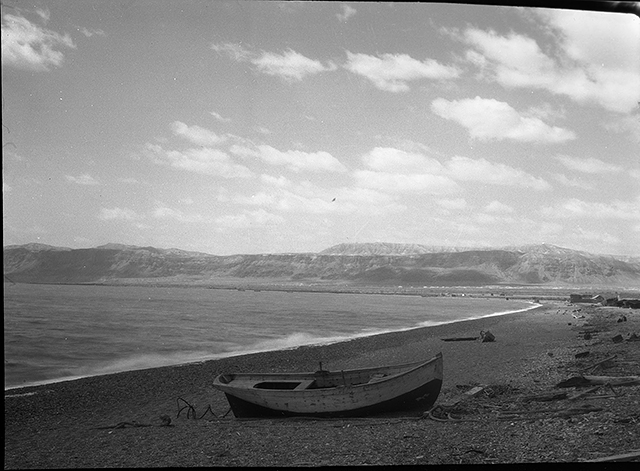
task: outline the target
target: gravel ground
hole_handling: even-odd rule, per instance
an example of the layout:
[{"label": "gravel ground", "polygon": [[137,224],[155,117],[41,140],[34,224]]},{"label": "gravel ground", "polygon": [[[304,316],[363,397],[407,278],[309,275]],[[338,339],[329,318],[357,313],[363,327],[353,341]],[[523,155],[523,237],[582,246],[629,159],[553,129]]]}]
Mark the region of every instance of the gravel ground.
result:
[{"label": "gravel ground", "polygon": [[[616,354],[615,358],[589,373],[610,376],[640,375],[640,342],[626,341],[632,333],[640,334],[640,311],[628,309],[571,305],[559,302],[528,312],[364,338],[336,344],[249,355],[178,366],[135,371],[5,391],[5,469],[38,468],[210,466],[304,466],[554,462],[583,461],[640,449],[640,386],[616,386],[614,397],[598,398],[593,395],[611,393],[603,387],[579,400],[558,399],[545,402],[526,399],[544,394],[565,392],[570,396],[586,389],[554,387],[557,383],[584,372],[591,365]],[[444,358],[444,385],[431,419],[427,415],[325,420],[299,419],[240,420],[233,418],[223,394],[211,387],[212,378],[224,371],[316,371],[319,360],[329,370],[399,363],[432,356],[440,350]],[[481,330],[489,330],[496,336],[496,342],[442,342],[443,337],[477,336]],[[441,407],[475,385],[486,386],[480,394],[446,410]],[[171,418],[171,425],[163,426],[162,415]],[[619,333],[624,339],[618,344],[611,339]],[[576,353],[590,353],[577,359]]]}]

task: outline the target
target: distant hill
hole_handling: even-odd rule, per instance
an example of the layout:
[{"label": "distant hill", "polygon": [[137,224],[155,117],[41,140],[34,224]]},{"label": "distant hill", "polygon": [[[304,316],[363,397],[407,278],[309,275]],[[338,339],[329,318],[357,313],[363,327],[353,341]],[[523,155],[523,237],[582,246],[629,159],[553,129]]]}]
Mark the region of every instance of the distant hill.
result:
[{"label": "distant hill", "polygon": [[110,244],[88,249],[72,249],[34,244],[6,246],[3,251],[4,273],[12,280],[18,282],[100,282],[129,278],[186,277],[193,279],[240,278],[261,278],[265,280],[336,281],[358,284],[393,284],[423,286],[440,286],[504,284],[569,285],[601,285],[631,287],[640,287],[640,259],[633,257],[618,258],[613,256],[592,254],[546,244],[504,248],[490,248],[434,247],[416,244],[365,243],[361,244],[340,244],[317,253],[263,254],[220,256],[180,250]]}]

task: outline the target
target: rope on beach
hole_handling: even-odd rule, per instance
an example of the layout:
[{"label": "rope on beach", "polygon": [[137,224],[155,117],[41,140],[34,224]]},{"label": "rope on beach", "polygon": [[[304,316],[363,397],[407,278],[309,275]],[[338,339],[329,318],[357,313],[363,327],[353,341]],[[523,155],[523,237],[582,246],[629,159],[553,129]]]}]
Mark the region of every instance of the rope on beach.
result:
[{"label": "rope on beach", "polygon": [[[177,404],[179,409],[176,418],[179,418],[181,412],[185,409],[187,409],[187,419],[192,418],[195,420],[199,420],[203,418],[209,412],[213,417],[218,418],[211,408],[211,405],[209,405],[203,414],[198,418],[195,408],[187,401],[179,396],[177,399]],[[181,401],[186,405],[180,407]]]}]

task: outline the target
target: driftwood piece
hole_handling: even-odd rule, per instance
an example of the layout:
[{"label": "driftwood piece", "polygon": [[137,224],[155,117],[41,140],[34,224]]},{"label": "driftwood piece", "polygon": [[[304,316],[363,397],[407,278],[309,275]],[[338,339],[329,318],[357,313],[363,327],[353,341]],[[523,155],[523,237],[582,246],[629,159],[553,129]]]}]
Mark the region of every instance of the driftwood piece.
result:
[{"label": "driftwood piece", "polygon": [[595,385],[606,385],[606,384],[619,386],[630,385],[640,385],[640,376],[624,376],[620,377],[610,376],[577,376],[568,379],[557,384],[556,387],[562,388],[571,387],[579,387]]},{"label": "driftwood piece", "polygon": [[600,384],[604,385],[608,384],[613,386],[634,385],[640,385],[640,376],[623,376],[619,377],[609,376],[582,376],[591,384]]},{"label": "driftwood piece", "polygon": [[623,454],[614,455],[610,456],[587,460],[587,462],[631,462],[640,461],[640,450],[636,450],[631,452]]},{"label": "driftwood piece", "polygon": [[567,393],[563,392],[552,392],[543,394],[536,395],[526,396],[522,398],[523,402],[548,402],[556,400],[561,400],[567,398]]},{"label": "driftwood piece", "polygon": [[602,386],[599,385],[595,386],[577,394],[573,395],[568,398],[569,401],[573,401],[578,399],[597,390]]},{"label": "driftwood piece", "polygon": [[478,337],[455,337],[451,338],[442,338],[441,340],[446,342],[455,341],[474,341],[478,339]]},{"label": "driftwood piece", "polygon": [[583,370],[584,371],[588,371],[593,369],[610,361],[611,361],[617,357],[615,354],[611,356],[593,364]]}]

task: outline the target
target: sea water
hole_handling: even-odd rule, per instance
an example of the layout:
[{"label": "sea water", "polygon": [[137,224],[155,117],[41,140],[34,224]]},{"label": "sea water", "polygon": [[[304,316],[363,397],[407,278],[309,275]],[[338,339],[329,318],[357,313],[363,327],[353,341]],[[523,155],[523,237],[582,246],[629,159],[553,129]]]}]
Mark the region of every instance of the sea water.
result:
[{"label": "sea water", "polygon": [[524,301],[486,298],[430,297],[392,295],[267,291],[170,287],[4,284],[4,353],[5,389],[109,373],[219,358],[238,354],[336,342],[369,335],[526,310],[536,306]]}]

